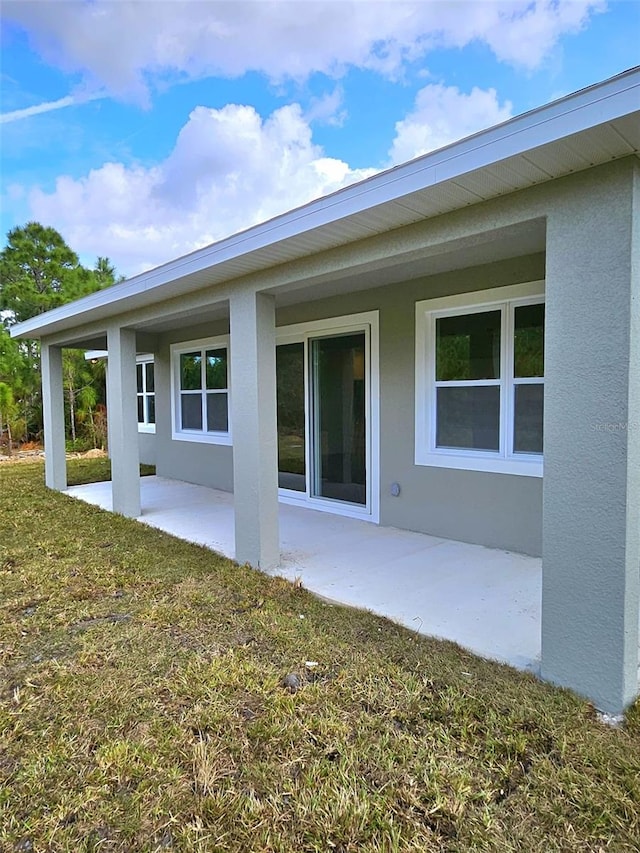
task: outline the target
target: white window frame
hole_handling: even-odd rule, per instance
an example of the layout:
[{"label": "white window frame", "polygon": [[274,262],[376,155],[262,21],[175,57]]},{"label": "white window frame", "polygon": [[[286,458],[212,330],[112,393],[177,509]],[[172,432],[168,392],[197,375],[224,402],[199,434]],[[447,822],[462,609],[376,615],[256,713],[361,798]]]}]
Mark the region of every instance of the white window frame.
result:
[{"label": "white window frame", "polygon": [[[379,346],[379,311],[372,311],[295,324],[276,328],[276,345],[304,343],[305,401],[305,454],[306,488],[305,492],[279,488],[279,499],[281,503],[306,506],[317,510],[378,523],[380,515],[380,409]],[[366,504],[362,506],[315,495],[311,491],[311,474],[313,463],[311,456],[311,437],[313,426],[309,355],[309,342],[315,338],[361,332],[365,334],[368,370],[365,370],[365,404],[367,415],[366,457],[367,479]]]},{"label": "white window frame", "polygon": [[[522,284],[416,302],[415,423],[415,465],[543,477],[543,454],[513,453],[513,431],[515,396],[514,389],[517,384],[544,384],[544,378],[516,379],[513,374],[514,329],[513,325],[514,309],[522,305],[544,303],[544,281],[535,281]],[[436,320],[441,317],[466,314],[501,309],[501,364],[500,379],[457,383],[462,386],[471,385],[499,385],[501,389],[500,400],[500,445],[498,451],[436,447],[436,389],[441,384],[451,386],[456,383],[439,383],[435,378]]]},{"label": "white window frame", "polygon": [[143,388],[142,392],[137,392],[137,398],[143,398],[144,421],[138,421],[138,432],[141,433],[155,434],[156,430],[156,426],[155,422],[151,423],[148,419],[148,398],[153,396],[155,404],[155,390],[150,393],[147,389],[147,379],[146,364],[154,364],[154,390],[155,388],[155,361],[153,355],[145,355],[136,357],[136,391],[137,389],[137,366],[142,364],[142,376]]},{"label": "white window frame", "polygon": [[[230,360],[230,337],[226,335],[176,343],[170,346],[171,370],[171,408],[172,440],[223,445],[232,445],[231,405]],[[210,431],[204,430],[182,429],[181,425],[180,386],[180,354],[200,351],[203,356],[202,366],[203,374],[203,388],[195,393],[201,394],[203,410],[203,425],[206,425],[206,400],[207,392],[204,379],[205,364],[204,351],[213,349],[225,349],[227,353],[227,387],[226,391],[228,404],[228,431]]]}]

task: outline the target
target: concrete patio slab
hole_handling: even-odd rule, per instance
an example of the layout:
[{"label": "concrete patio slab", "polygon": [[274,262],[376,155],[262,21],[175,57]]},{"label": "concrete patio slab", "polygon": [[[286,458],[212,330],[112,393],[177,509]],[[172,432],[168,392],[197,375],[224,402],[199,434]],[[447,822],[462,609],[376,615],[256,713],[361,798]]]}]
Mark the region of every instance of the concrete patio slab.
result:
[{"label": "concrete patio slab", "polygon": [[[370,610],[424,634],[451,640],[482,656],[538,673],[540,657],[541,571],[540,559],[392,528],[288,504],[280,504],[280,530],[282,563],[278,573],[291,580],[299,578],[307,589],[334,601]],[[154,476],[141,478],[142,514],[138,521],[235,558],[233,494]],[[111,511],[111,483],[96,483],[68,488],[66,494]]]}]

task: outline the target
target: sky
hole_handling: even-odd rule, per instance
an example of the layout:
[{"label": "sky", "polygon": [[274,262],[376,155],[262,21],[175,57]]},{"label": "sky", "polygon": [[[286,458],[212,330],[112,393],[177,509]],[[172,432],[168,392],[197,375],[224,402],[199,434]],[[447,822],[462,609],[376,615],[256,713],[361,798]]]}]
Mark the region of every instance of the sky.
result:
[{"label": "sky", "polygon": [[640,64],[640,0],[287,0],[3,0],[0,21],[0,138],[2,246],[10,229],[34,220],[54,227],[90,267],[98,256],[108,256],[120,274],[131,276],[361,179]]}]

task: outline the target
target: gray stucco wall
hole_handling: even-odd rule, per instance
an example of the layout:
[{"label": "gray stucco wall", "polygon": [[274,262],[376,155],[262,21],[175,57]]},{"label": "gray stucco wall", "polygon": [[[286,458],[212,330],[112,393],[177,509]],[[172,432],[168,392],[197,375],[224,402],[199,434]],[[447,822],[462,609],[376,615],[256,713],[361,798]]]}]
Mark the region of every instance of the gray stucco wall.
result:
[{"label": "gray stucco wall", "polygon": [[228,323],[221,323],[214,325],[195,325],[187,330],[182,330],[161,335],[155,357],[156,417],[156,471],[158,475],[216,488],[226,491],[233,491],[233,452],[230,446],[172,440],[170,386],[170,345],[174,343],[228,334]]},{"label": "gray stucco wall", "polygon": [[138,432],[139,445],[140,463],[151,465],[156,465],[156,438],[155,434]]},{"label": "gray stucco wall", "polygon": [[[282,325],[377,309],[380,313],[380,470],[381,491],[380,522],[433,535],[536,555],[541,554],[542,502],[542,479],[529,477],[416,466],[414,460],[415,301],[496,287],[544,278],[544,254],[539,254],[425,278],[405,283],[287,308],[278,314],[278,324]],[[399,497],[391,497],[390,486],[395,480],[401,484]]]},{"label": "gray stucco wall", "polygon": [[[277,325],[282,326],[378,309],[380,320],[380,418],[381,524],[391,525],[439,536],[536,555],[541,554],[542,500],[542,480],[538,478],[415,466],[414,455],[415,301],[544,278],[544,254],[537,254],[345,295],[291,306],[277,311]],[[157,474],[230,491],[233,487],[232,447],[171,440],[170,415],[170,343],[229,333],[226,323],[213,326],[197,326],[162,336],[156,356],[156,462]],[[399,497],[390,496],[390,484],[396,480],[403,487]]]},{"label": "gray stucco wall", "polygon": [[542,677],[571,687],[591,699],[601,709],[617,714],[636,697],[638,685],[638,623],[640,592],[640,439],[640,291],[638,194],[640,190],[639,169],[632,173],[600,172],[578,187],[550,214],[547,231],[547,324],[545,378],[545,463],[542,625]]}]

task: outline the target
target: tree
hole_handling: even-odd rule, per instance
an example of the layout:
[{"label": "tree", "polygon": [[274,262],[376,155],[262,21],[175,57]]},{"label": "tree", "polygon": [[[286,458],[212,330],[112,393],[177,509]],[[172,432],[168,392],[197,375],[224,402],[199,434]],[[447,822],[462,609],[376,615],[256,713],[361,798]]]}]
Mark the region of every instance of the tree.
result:
[{"label": "tree", "polygon": [[7,434],[7,443],[9,455],[12,453],[13,437],[14,433],[13,425],[17,410],[17,408],[11,387],[6,382],[0,382],[0,438],[5,430]]},{"label": "tree", "polygon": [[28,363],[23,352],[17,342],[12,339],[6,329],[0,324],[0,441],[6,432],[9,454],[14,440],[20,441],[26,431],[26,419],[21,403],[28,392],[29,386],[34,384],[35,371],[30,371]]},{"label": "tree", "polygon": [[108,257],[103,257],[99,256],[94,266],[94,275],[101,288],[109,286],[117,281],[116,270],[110,261]]},{"label": "tree", "polygon": [[78,438],[78,427],[79,423],[85,427],[84,432],[87,439],[94,441],[93,415],[99,396],[104,396],[102,377],[97,376],[99,372],[91,362],[87,362],[82,351],[74,350],[64,350],[63,355],[63,381],[66,399],[66,408],[68,412],[69,436],[74,444]]},{"label": "tree", "polygon": [[[1,399],[3,405],[0,414],[0,436],[11,428],[7,419],[11,411],[15,427],[20,425],[15,419],[19,413],[26,431],[34,436],[42,432],[39,347],[34,341],[16,342],[7,334],[10,326],[115,283],[118,279],[115,268],[107,257],[98,257],[94,269],[86,269],[80,262],[78,257],[55,229],[30,221],[24,226],[12,229],[7,236],[7,244],[0,254],[0,380],[4,387]],[[93,411],[103,395],[103,380],[98,369],[86,362],[81,352],[67,351],[64,355],[64,382],[69,434],[73,442],[78,438],[78,425],[82,427],[87,438],[93,434]]]},{"label": "tree", "polygon": [[13,229],[8,233],[7,245],[0,254],[0,310],[10,311],[12,322],[20,322],[62,304],[68,296],[70,280],[76,277],[80,269],[78,257],[67,245],[59,233],[52,228],[43,226],[35,222],[31,222],[22,227]]}]

